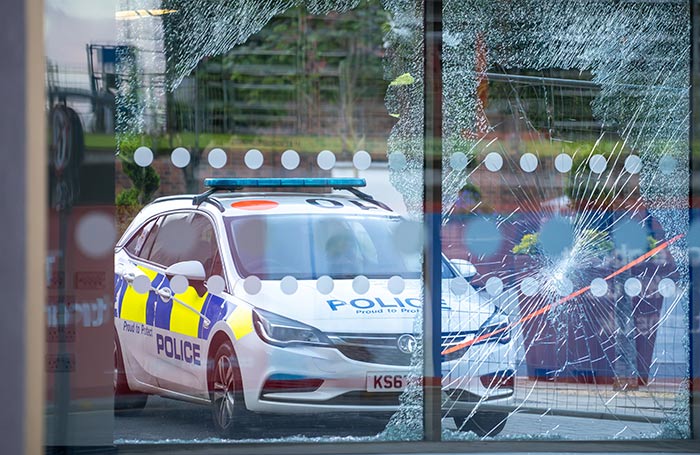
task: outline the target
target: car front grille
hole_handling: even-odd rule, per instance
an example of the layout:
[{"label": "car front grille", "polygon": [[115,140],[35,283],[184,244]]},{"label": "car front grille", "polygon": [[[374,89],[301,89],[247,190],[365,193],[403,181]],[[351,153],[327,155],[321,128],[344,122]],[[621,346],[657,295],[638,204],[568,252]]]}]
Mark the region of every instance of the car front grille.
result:
[{"label": "car front grille", "polygon": [[403,334],[373,335],[367,335],[331,334],[329,337],[341,353],[352,360],[376,364],[400,366],[409,366],[411,363],[411,354],[401,352],[398,348],[397,339]]},{"label": "car front grille", "polygon": [[[373,334],[369,335],[347,334],[327,334],[336,347],[343,355],[353,360],[376,364],[402,366],[410,366],[412,354],[401,352],[398,348],[398,338],[404,334]],[[492,327],[473,331],[451,332],[442,332],[441,345],[443,350],[455,346],[459,346],[476,339],[483,334],[490,333]],[[505,343],[511,341],[508,331],[468,344],[451,353],[441,355],[441,362],[450,361],[462,358],[470,346],[494,342]]]}]

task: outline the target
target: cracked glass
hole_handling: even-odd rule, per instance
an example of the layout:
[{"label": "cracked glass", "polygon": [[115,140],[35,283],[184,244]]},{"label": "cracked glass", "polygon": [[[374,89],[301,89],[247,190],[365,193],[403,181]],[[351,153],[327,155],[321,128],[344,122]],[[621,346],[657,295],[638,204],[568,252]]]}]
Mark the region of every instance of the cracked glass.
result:
[{"label": "cracked glass", "polygon": [[[697,264],[697,225],[689,220],[689,129],[690,10],[686,1],[447,0],[442,2],[440,79],[442,198],[440,233],[427,232],[424,181],[426,98],[425,2],[412,0],[115,0],[102,4],[46,1],[47,97],[50,166],[47,272],[47,440],[50,445],[76,445],[416,441],[426,439],[426,419],[440,419],[441,441],[690,439],[689,267]],[[424,252],[440,248],[440,333],[423,332]],[[425,416],[424,340],[440,345],[440,416]]]},{"label": "cracked glass", "polygon": [[[443,12],[443,249],[449,257],[472,261],[478,273],[470,280],[482,297],[493,304],[503,326],[491,325],[483,339],[477,334],[443,350],[443,355],[466,350],[465,358],[443,365],[443,386],[478,381],[491,392],[481,396],[444,397],[444,438],[545,439],[633,439],[689,437],[688,250],[688,139],[689,9],[684,2],[617,2],[445,1]],[[443,326],[443,337],[457,329]]]}]

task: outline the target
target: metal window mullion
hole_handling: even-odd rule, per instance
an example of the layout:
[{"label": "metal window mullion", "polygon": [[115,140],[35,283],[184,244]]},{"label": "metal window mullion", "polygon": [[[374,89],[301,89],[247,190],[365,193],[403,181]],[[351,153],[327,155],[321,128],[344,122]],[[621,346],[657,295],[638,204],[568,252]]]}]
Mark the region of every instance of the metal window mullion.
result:
[{"label": "metal window mullion", "polygon": [[442,13],[442,1],[424,0],[424,180],[424,205],[423,209],[425,233],[423,272],[424,281],[423,308],[423,351],[424,433],[423,438],[427,441],[441,441],[441,366],[440,357],[441,313],[441,246],[440,233],[442,206],[442,151],[441,146],[442,124],[442,107],[441,88],[442,70],[441,65],[442,43],[441,37],[442,31],[441,17]]},{"label": "metal window mullion", "polygon": [[[694,157],[698,150],[698,134],[700,130],[700,92],[696,84],[700,84],[700,61],[698,61],[698,53],[700,45],[700,4],[699,0],[693,0],[690,4],[690,38],[691,43],[690,62],[690,86],[689,107],[690,111],[689,134],[690,143],[689,152],[689,221],[691,225],[698,221],[696,200],[700,195],[700,189],[695,183],[694,175],[700,165]],[[689,296],[689,326],[690,350],[689,354],[690,390],[691,439],[700,439],[700,287],[697,282],[699,274],[694,261],[689,260],[689,281],[690,285]]]}]

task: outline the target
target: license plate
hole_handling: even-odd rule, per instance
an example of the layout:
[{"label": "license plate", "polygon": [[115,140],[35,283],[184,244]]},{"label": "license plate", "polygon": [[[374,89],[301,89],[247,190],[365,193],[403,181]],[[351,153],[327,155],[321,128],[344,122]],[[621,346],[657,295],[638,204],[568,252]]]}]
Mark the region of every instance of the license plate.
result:
[{"label": "license plate", "polygon": [[403,391],[408,383],[408,378],[405,374],[385,373],[367,373],[366,389],[368,392],[399,391]]}]

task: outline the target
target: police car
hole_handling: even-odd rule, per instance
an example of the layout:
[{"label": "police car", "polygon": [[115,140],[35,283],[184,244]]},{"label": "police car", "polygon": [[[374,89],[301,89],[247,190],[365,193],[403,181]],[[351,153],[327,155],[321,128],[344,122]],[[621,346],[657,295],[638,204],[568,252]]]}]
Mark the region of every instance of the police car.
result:
[{"label": "police car", "polygon": [[[416,345],[415,318],[421,307],[421,257],[397,245],[396,232],[405,221],[388,207],[358,189],[366,185],[364,179],[207,179],[205,194],[164,197],[144,207],[127,229],[115,248],[115,409],[119,411],[143,409],[149,393],[212,406],[214,425],[220,433],[231,435],[245,428],[245,420],[253,413],[392,412],[399,408],[399,395],[405,390]],[[514,350],[506,316],[470,286],[455,266],[443,257],[442,340],[443,413],[454,418],[458,426],[481,435],[500,433],[508,416],[503,407],[509,404],[514,391]],[[310,188],[345,190],[349,193],[312,193]],[[261,188],[286,188],[287,192],[261,192]]]}]

